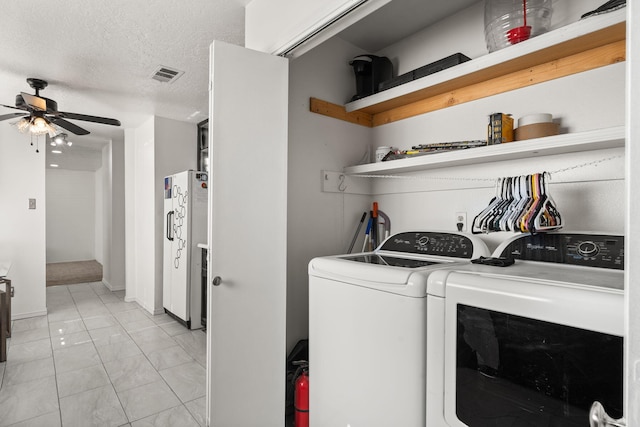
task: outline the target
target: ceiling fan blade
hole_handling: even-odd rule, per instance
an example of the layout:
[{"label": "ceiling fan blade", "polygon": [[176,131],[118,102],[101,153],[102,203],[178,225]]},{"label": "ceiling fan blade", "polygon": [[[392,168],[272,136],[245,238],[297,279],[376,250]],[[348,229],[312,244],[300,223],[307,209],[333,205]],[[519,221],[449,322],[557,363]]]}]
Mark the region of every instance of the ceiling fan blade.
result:
[{"label": "ceiling fan blade", "polygon": [[0,104],[0,106],[7,108],[19,110],[24,111],[29,111],[25,108],[21,108],[13,106],[6,105],[2,104]]},{"label": "ceiling fan blade", "polygon": [[36,110],[41,111],[47,111],[47,103],[45,99],[27,93],[21,92],[21,95],[27,105]]},{"label": "ceiling fan blade", "polygon": [[11,114],[1,115],[0,116],[0,121],[6,120],[19,117],[25,116],[28,114],[24,113],[9,113]]},{"label": "ceiling fan blade", "polygon": [[51,122],[77,135],[88,135],[90,132],[78,126],[59,117],[52,116],[54,117],[47,117]]},{"label": "ceiling fan blade", "polygon": [[58,116],[67,119],[80,120],[97,123],[111,125],[116,126],[120,126],[121,124],[119,120],[114,119],[87,115],[74,113],[64,112],[58,112]]}]

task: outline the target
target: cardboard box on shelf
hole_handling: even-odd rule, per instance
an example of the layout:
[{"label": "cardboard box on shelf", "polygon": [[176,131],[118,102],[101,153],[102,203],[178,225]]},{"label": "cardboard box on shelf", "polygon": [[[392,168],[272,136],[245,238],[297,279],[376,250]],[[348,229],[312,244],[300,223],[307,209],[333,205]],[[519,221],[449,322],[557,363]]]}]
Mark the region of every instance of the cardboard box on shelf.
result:
[{"label": "cardboard box on shelf", "polygon": [[510,142],[514,141],[513,123],[514,123],[513,119],[510,114],[498,113],[494,113],[489,116],[489,120],[487,140],[487,145],[492,145]]}]

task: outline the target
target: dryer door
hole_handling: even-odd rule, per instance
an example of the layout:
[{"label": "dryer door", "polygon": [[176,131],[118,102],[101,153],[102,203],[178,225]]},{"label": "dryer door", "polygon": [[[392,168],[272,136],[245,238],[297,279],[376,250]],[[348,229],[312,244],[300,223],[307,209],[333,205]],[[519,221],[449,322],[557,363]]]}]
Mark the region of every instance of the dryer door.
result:
[{"label": "dryer door", "polygon": [[548,426],[580,426],[588,424],[590,406],[596,400],[602,402],[613,418],[623,417],[623,294],[609,289],[570,286],[560,283],[527,281],[506,277],[451,273],[447,281],[445,311],[445,355],[444,404],[447,423],[453,426],[493,427],[497,425]]}]

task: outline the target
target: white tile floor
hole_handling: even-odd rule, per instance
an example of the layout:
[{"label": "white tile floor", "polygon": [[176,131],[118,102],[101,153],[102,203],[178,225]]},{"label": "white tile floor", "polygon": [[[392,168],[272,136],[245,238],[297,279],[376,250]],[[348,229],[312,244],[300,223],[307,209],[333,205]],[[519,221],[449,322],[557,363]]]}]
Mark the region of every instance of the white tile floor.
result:
[{"label": "white tile floor", "polygon": [[47,288],[48,315],[13,321],[12,336],[8,341],[8,359],[0,365],[0,426],[66,427],[111,426],[172,426],[205,426],[205,379],[206,335],[202,330],[190,331],[167,315],[151,315],[137,304],[124,302],[124,292],[110,292],[101,282]]}]

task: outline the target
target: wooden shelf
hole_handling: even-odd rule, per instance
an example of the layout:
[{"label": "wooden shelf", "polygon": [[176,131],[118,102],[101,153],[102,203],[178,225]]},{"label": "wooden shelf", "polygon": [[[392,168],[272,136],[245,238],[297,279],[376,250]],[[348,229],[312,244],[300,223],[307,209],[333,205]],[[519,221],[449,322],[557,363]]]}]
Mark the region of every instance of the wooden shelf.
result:
[{"label": "wooden shelf", "polygon": [[588,18],[544,34],[529,40],[472,60],[439,72],[390,89],[342,106],[315,98],[310,99],[310,110],[314,112],[365,126],[374,127],[493,95],[586,71],[625,60],[626,38],[626,8],[611,13]]},{"label": "wooden shelf", "polygon": [[501,161],[586,151],[613,148],[624,147],[625,141],[625,128],[621,126],[590,131],[539,138],[496,145],[473,148],[455,151],[437,153],[415,157],[375,163],[346,167],[344,171],[347,175],[387,174],[412,172],[425,170]]}]

